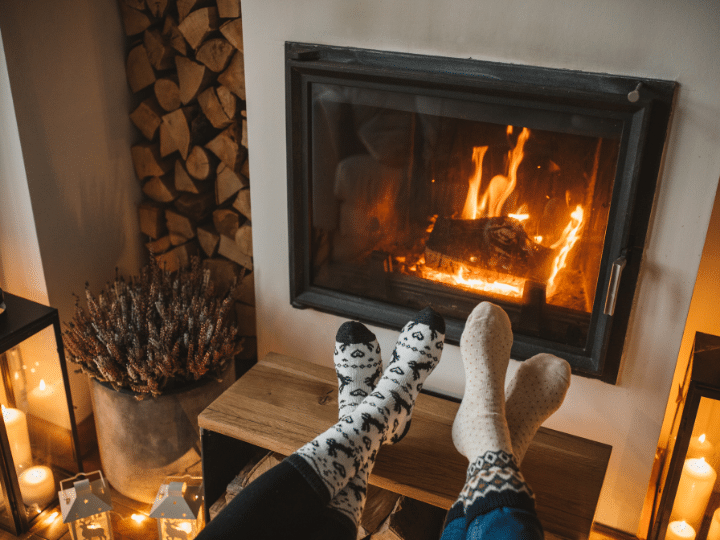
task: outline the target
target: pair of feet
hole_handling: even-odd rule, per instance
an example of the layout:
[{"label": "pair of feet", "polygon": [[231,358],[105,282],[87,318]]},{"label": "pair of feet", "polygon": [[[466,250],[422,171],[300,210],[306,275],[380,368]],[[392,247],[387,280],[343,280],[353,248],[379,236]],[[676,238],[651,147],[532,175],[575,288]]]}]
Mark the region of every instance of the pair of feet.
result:
[{"label": "pair of feet", "polygon": [[[380,446],[397,442],[404,436],[410,425],[412,408],[425,380],[439,362],[443,346],[445,326],[442,317],[428,307],[403,328],[389,362],[383,372],[380,348],[374,334],[359,322],[347,322],[338,329],[334,358],[339,388],[339,422],[296,452],[291,462],[312,485],[329,500],[329,506],[346,517],[357,527],[364,507],[368,478]],[[562,402],[570,380],[570,367],[565,361],[548,354],[537,355],[522,364],[510,384],[506,404],[504,383],[512,342],[510,322],[503,309],[484,301],[477,306],[468,319],[460,342],[466,380],[464,397],[453,426],[453,440],[458,451],[469,459],[468,482],[453,510],[462,513],[484,492],[486,480],[494,486],[490,491],[523,490],[513,477],[510,482],[497,482],[497,466],[503,464],[516,470],[538,427]],[[495,464],[488,468],[484,461],[485,457]]]}]

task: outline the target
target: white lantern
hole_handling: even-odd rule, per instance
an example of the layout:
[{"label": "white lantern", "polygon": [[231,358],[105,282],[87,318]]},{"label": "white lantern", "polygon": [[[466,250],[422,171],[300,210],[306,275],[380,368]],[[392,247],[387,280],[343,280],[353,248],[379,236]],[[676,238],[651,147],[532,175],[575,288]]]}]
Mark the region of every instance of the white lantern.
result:
[{"label": "white lantern", "polygon": [[108,540],[113,540],[113,534],[110,516],[112,509],[111,497],[108,485],[100,470],[86,474],[81,473],[60,483],[61,490],[58,494],[64,524],[68,524],[72,540],[85,540],[89,539]]},{"label": "white lantern", "polygon": [[204,518],[202,510],[203,497],[202,492],[202,482],[201,478],[184,477],[182,478],[168,478],[158,491],[155,502],[150,512],[150,517],[157,518],[159,536],[160,540],[178,539],[191,540],[195,538],[204,527]]}]

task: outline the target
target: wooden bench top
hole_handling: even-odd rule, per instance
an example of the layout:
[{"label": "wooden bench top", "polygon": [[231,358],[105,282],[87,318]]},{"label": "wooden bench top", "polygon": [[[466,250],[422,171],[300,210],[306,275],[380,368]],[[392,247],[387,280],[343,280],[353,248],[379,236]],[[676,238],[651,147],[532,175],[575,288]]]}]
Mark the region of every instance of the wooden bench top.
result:
[{"label": "wooden bench top", "polygon": [[[271,352],[199,415],[199,427],[287,456],[336,422],[338,413],[336,374],[333,369]],[[541,427],[523,459],[522,472],[535,493],[538,514],[547,532],[565,538],[588,538],[611,450],[610,446]],[[392,446],[383,446],[370,478],[370,484],[446,509],[454,503],[464,484],[468,461],[453,448],[451,429],[459,404],[447,399],[421,394],[414,409],[411,428],[403,440]]]}]

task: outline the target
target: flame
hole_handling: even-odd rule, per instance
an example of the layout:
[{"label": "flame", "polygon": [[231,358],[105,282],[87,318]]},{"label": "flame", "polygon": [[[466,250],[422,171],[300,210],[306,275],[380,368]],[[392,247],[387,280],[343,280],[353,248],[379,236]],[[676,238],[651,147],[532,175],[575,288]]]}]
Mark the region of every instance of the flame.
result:
[{"label": "flame", "polygon": [[469,185],[468,192],[463,210],[461,215],[462,219],[476,219],[480,210],[478,207],[479,190],[482,177],[482,163],[486,152],[488,148],[487,146],[473,147],[473,152],[472,159],[475,164],[475,171],[469,181]]},{"label": "flame", "polygon": [[39,385],[39,387],[40,391],[44,391],[46,388],[46,384],[44,380],[45,379],[41,379]]},{"label": "flame", "polygon": [[706,434],[702,434],[699,438],[699,442],[702,443],[704,443],[706,439]]},{"label": "flame", "polygon": [[569,252],[575,244],[580,238],[579,232],[583,224],[583,217],[584,213],[582,208],[579,204],[571,215],[571,220],[564,230],[560,239],[550,248],[555,249],[561,246],[560,251],[553,264],[553,271],[547,283],[549,292],[553,290],[554,280],[560,270],[565,267],[567,256]]},{"label": "flame", "polygon": [[447,284],[464,287],[488,293],[492,293],[514,298],[522,298],[523,290],[524,280],[508,276],[507,281],[495,281],[479,278],[470,278],[465,276],[471,271],[466,267],[461,265],[460,269],[454,274],[434,270],[426,266],[421,266],[422,278]]}]

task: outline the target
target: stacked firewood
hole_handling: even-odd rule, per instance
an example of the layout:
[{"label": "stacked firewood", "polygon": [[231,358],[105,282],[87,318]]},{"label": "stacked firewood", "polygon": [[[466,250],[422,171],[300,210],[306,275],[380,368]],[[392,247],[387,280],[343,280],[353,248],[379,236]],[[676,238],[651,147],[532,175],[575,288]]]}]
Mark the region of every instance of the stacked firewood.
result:
[{"label": "stacked firewood", "polygon": [[[139,207],[140,230],[148,237],[147,248],[171,271],[187,265],[192,255],[200,255],[214,280],[222,286],[251,274],[253,266],[243,47],[240,0],[118,0],[128,46],[126,69],[127,79],[135,99],[129,118],[139,131],[138,140],[131,150],[135,170],[145,196]],[[246,296],[237,307],[239,324],[247,324],[246,335],[254,335],[254,301]]]}]

